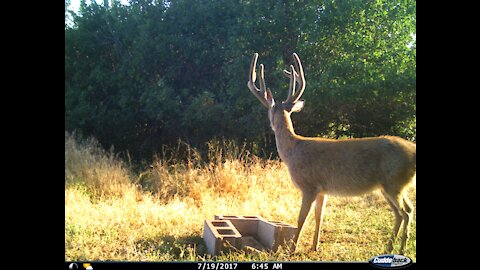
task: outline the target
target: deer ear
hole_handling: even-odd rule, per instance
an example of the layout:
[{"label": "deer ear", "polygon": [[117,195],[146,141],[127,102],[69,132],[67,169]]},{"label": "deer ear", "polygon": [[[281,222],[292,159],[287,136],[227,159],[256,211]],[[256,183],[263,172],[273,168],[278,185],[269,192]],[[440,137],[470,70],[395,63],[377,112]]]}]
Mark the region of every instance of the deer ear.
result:
[{"label": "deer ear", "polygon": [[300,101],[295,102],[292,107],[291,111],[294,112],[299,112],[303,109],[304,105],[304,100],[298,100]]}]

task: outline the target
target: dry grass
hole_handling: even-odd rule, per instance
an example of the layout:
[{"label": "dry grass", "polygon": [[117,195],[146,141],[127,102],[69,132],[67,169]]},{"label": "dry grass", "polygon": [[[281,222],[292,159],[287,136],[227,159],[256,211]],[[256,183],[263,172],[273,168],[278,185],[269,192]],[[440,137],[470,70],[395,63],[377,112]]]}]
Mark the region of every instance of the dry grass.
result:
[{"label": "dry grass", "polygon": [[[277,160],[263,161],[251,155],[241,147],[230,144],[222,146],[211,144],[208,161],[202,161],[194,150],[189,149],[190,157],[184,162],[174,162],[168,159],[154,161],[152,168],[136,175],[111,152],[103,151],[93,139],[79,145],[73,136],[65,134],[65,260],[189,261],[216,260],[239,261],[263,260],[276,261],[365,261],[378,254],[383,254],[393,225],[393,216],[387,204],[378,192],[363,196],[349,198],[329,197],[322,232],[319,252],[310,252],[314,226],[313,217],[307,221],[298,252],[293,255],[283,251],[248,254],[241,251],[226,254],[213,258],[208,255],[202,237],[203,219],[212,219],[214,214],[260,215],[270,219],[279,220],[295,225],[301,201],[300,191],[291,183],[286,167]],[[405,253],[416,262],[416,222],[414,218],[411,230],[411,236]],[[415,206],[415,189],[413,185],[409,196]]]},{"label": "dry grass", "polygon": [[65,133],[65,181],[66,187],[78,185],[86,185],[93,198],[99,198],[113,196],[120,196],[131,190],[132,186],[131,178],[131,174],[123,162],[122,163],[112,150],[108,152],[102,149],[97,141],[93,139],[89,139],[80,143],[77,141],[76,136]]}]

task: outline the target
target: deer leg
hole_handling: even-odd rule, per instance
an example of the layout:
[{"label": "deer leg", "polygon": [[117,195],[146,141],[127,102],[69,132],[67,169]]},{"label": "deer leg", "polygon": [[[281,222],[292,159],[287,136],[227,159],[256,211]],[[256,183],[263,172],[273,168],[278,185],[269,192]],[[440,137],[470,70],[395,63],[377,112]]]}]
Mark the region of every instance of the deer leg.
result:
[{"label": "deer leg", "polygon": [[294,240],[294,244],[290,250],[294,252],[296,248],[298,245],[300,235],[302,231],[303,226],[308,215],[310,211],[312,204],[315,199],[316,194],[311,192],[301,192],[303,193],[302,198],[302,203],[301,208],[298,219],[297,227],[297,231],[293,240]]},{"label": "deer leg", "polygon": [[312,246],[313,251],[317,251],[318,245],[319,233],[321,225],[323,220],[325,205],[326,205],[327,197],[324,193],[319,193],[316,198],[315,211],[315,218],[316,224],[313,243],[313,248]]},{"label": "deer leg", "polygon": [[403,254],[409,235],[409,229],[411,221],[413,216],[413,212],[414,208],[412,204],[406,195],[407,194],[403,194],[403,212],[402,212],[404,224],[403,225],[403,233],[402,237],[400,250],[400,254]]},{"label": "deer leg", "polygon": [[391,237],[389,240],[387,247],[387,253],[392,253],[393,249],[393,244],[398,235],[399,231],[402,221],[402,217],[400,205],[400,202],[397,197],[397,199],[395,199],[396,196],[393,196],[386,192],[387,191],[382,191],[383,194],[386,200],[389,204],[395,216],[395,223]]}]

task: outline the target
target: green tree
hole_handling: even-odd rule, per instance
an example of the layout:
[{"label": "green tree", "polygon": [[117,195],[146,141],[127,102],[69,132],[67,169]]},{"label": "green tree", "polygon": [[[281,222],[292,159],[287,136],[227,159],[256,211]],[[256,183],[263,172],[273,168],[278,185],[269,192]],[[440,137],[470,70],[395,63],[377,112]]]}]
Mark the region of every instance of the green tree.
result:
[{"label": "green tree", "polygon": [[304,135],[336,137],[347,136],[360,137],[386,134],[397,135],[415,140],[416,132],[416,42],[416,5],[414,0],[397,1],[309,0],[302,1],[192,0],[163,1],[143,0],[132,0],[125,6],[114,0],[110,5],[81,2],[79,15],[72,13],[71,23],[65,25],[65,126],[68,131],[76,130],[95,137],[106,147],[115,146],[117,150],[128,150],[135,158],[149,158],[160,151],[162,145],[176,143],[179,138],[197,147],[216,137],[250,143],[252,149],[266,150],[255,154],[269,155],[275,152],[275,141],[266,116],[267,112],[249,92],[246,86],[249,63],[254,52],[260,53],[260,61],[265,64],[267,85],[279,102],[287,97],[288,80],[280,72],[292,62],[291,54],[296,51],[300,55],[306,73],[307,87],[303,97],[307,101],[304,111],[292,117],[298,134]]},{"label": "green tree", "polygon": [[320,1],[313,30],[306,41],[299,45],[308,57],[308,88],[304,96],[314,106],[306,106],[305,113],[316,122],[305,121],[305,132],[313,133],[316,126],[318,134],[334,136],[353,136],[357,137],[392,134],[415,140],[416,94],[416,49],[414,36],[416,23],[416,8],[415,1]]}]

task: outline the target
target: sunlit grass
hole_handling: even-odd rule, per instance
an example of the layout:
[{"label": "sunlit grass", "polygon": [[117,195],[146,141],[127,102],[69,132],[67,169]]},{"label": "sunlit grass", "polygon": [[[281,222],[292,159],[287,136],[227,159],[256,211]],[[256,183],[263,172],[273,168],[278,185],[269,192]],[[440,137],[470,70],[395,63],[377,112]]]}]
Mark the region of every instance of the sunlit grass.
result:
[{"label": "sunlit grass", "polygon": [[[301,192],[291,183],[286,166],[277,160],[264,161],[244,153],[225,158],[225,154],[218,150],[213,151],[209,162],[188,161],[175,163],[157,160],[152,168],[136,174],[111,153],[102,151],[94,141],[81,145],[75,142],[74,136],[66,135],[65,236],[65,260],[138,261],[191,261],[214,260],[243,261],[365,261],[376,255],[383,254],[393,226],[393,215],[381,194],[377,192],[359,197],[329,197],[321,235],[321,243],[317,252],[310,251],[314,228],[313,214],[307,221],[297,252],[291,255],[284,250],[274,252],[248,253],[241,251],[227,253],[213,258],[208,254],[202,238],[204,219],[213,219],[214,214],[239,215],[260,215],[268,219],[277,220],[295,225],[301,202]],[[411,230],[411,235],[405,255],[416,261],[416,222],[414,218]],[[415,186],[411,186],[409,196],[415,206]]]}]

